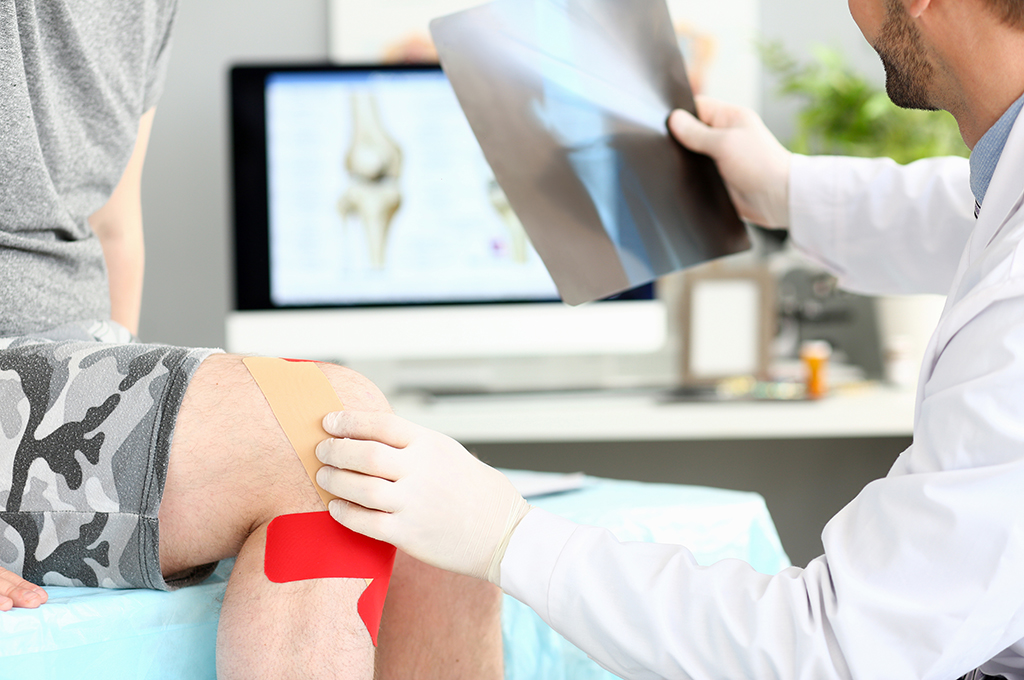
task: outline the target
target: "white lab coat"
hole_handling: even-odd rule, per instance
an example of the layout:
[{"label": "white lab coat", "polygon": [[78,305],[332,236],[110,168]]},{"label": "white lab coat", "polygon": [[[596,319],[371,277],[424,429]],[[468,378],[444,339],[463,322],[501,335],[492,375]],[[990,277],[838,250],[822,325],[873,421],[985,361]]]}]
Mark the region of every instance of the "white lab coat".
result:
[{"label": "white lab coat", "polygon": [[953,680],[979,666],[986,672],[1024,680],[1024,210],[1024,115],[1016,123],[994,175],[980,217],[975,221],[965,159],[934,159],[902,167],[880,159],[795,158],[791,183],[792,235],[798,245],[837,274],[846,288],[869,293],[948,293],[948,301],[921,368],[912,446],[901,454],[888,476],[870,484],[824,528],[825,555],[807,565],[765,577],[736,559],[698,568],[685,547],[618,542],[607,530],[576,525],[537,509],[530,512],[513,536],[500,570],[502,588],[537,611],[550,625],[608,669],[625,678],[773,678],[893,680]]}]

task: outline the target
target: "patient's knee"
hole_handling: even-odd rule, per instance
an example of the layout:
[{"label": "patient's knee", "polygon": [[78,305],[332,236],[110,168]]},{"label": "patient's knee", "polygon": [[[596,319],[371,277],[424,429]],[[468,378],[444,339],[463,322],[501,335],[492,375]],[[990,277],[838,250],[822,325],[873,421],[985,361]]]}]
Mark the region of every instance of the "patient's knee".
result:
[{"label": "patient's knee", "polygon": [[323,363],[320,366],[346,409],[362,411],[391,411],[390,405],[380,389],[368,379],[355,371],[339,365]]},{"label": "patient's knee", "polygon": [[[178,413],[160,510],[161,558],[167,574],[234,554],[253,531],[279,515],[324,510],[323,504],[263,393],[243,363],[243,356],[216,354],[204,360],[191,381]],[[345,408],[356,410],[389,410],[387,402],[373,383],[352,370],[329,364],[318,364]]]},{"label": "patient's knee", "polygon": [[[289,450],[285,457],[292,460],[283,462],[290,473],[283,476],[273,492],[269,494],[270,507],[261,520],[268,521],[280,513],[324,510],[323,502],[314,485],[315,469],[302,469],[308,465],[320,466],[310,445],[314,438],[317,443],[328,435],[317,426],[313,426],[318,431],[311,437],[308,428],[326,414],[317,411],[313,419],[287,423],[280,421],[280,415],[272,405],[279,432],[287,442],[277,441]],[[316,363],[319,369],[327,379],[345,409],[365,411],[390,411],[390,407],[382,392],[369,380],[351,369],[328,363]],[[269,403],[279,402],[281,395],[276,396],[263,392]],[[268,384],[257,381],[260,391],[274,388]],[[301,399],[301,396],[289,396],[288,399]],[[285,482],[284,477],[293,480],[290,484]],[[297,368],[299,364],[286,364]]]}]

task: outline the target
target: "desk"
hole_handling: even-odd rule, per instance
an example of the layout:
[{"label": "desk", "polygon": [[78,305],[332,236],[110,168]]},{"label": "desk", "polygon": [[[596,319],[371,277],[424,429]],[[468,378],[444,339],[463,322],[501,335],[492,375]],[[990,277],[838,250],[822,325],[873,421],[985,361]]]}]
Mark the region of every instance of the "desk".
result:
[{"label": "desk", "polygon": [[399,397],[391,401],[396,414],[462,441],[480,444],[501,444],[531,442],[621,442],[886,437],[903,437],[912,435],[915,395],[914,390],[868,387],[840,393],[818,401],[766,402],[745,401],[723,402],[662,402],[656,393],[589,392],[579,393],[467,396],[433,398]]},{"label": "desk", "polygon": [[653,482],[692,484],[757,492],[765,498],[785,547],[795,564],[801,565],[821,554],[820,532],[829,519],[871,481],[885,475],[900,452],[911,444],[915,391],[877,387],[842,392],[814,402],[660,402],[654,393],[577,393],[439,398],[432,400],[404,396],[391,400],[397,414],[458,439],[486,462],[502,467],[564,472],[583,471],[597,476]]}]

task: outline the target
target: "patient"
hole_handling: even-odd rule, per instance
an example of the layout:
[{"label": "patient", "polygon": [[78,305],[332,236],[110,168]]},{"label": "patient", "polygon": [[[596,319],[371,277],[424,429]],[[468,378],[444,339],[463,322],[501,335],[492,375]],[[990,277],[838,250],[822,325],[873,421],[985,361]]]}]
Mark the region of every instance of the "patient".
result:
[{"label": "patient", "polygon": [[[239,358],[214,351],[137,343],[143,264],[140,186],[144,155],[165,70],[176,0],[67,1],[59,3],[0,3],[0,109],[3,113],[4,142],[0,147],[0,504],[0,609],[41,606],[47,597],[38,584],[171,589],[202,581],[218,559],[238,556],[224,600],[217,640],[218,678],[301,677],[372,678],[420,677],[501,678],[500,592],[488,584],[448,574],[398,554],[376,652],[355,607],[366,583],[361,579],[317,579],[277,585],[264,576],[263,557],[267,523],[282,514],[324,510],[319,497],[260,391]],[[322,368],[345,406],[361,410],[386,411],[389,407],[375,386],[347,369],[326,365]]]}]

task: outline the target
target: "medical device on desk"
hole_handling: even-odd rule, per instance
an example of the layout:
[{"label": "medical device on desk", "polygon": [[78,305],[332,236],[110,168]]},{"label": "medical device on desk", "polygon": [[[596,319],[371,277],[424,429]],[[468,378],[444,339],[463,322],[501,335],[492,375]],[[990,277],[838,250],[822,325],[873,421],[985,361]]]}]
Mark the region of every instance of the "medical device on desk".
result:
[{"label": "medical device on desk", "polygon": [[436,66],[271,65],[234,67],[231,78],[234,197],[235,306],[227,322],[227,346],[232,351],[333,360],[344,362],[463,359],[517,356],[627,355],[657,352],[666,342],[665,310],[649,286],[626,296],[637,299],[598,303],[573,310],[557,301],[557,291],[488,166],[443,72]]},{"label": "medical device on desk", "polygon": [[838,360],[861,369],[865,378],[875,380],[884,378],[882,346],[875,299],[840,290],[834,277],[824,272],[795,268],[784,274],[778,284],[779,335],[777,341],[777,349],[782,356],[796,356],[801,345],[808,340],[825,340],[836,350]]}]

